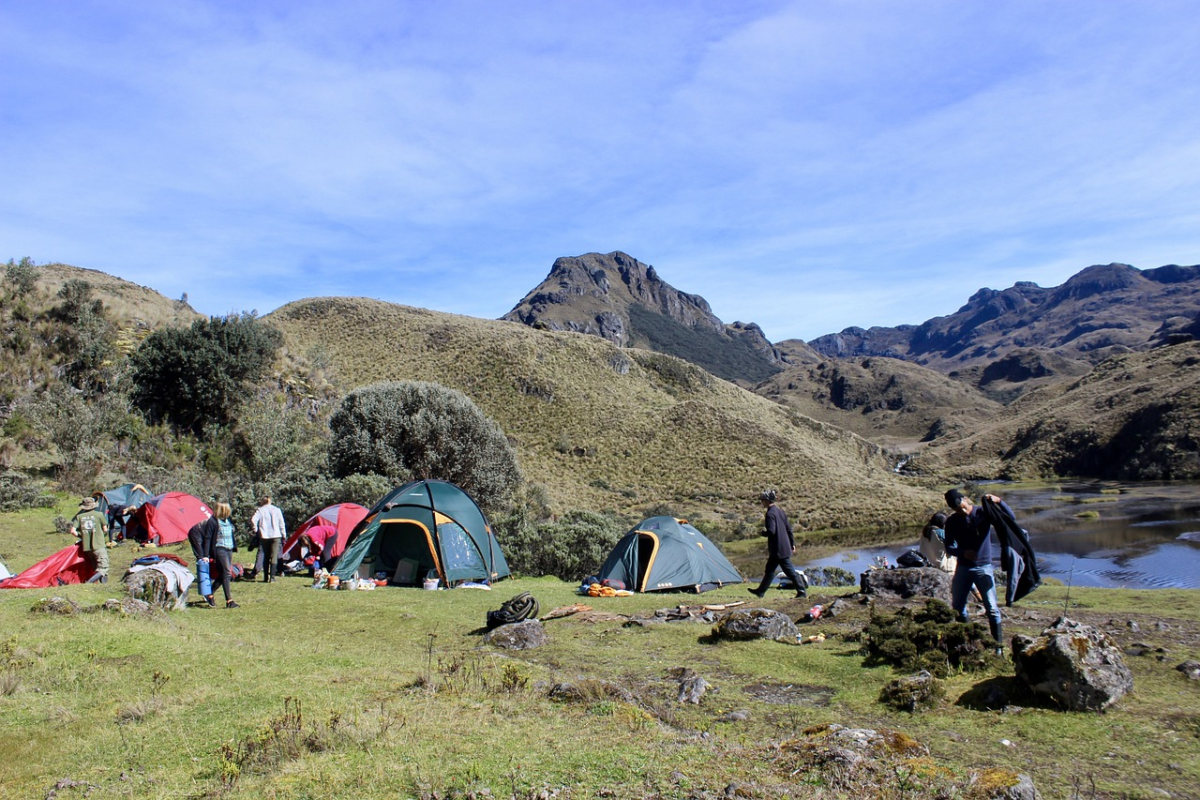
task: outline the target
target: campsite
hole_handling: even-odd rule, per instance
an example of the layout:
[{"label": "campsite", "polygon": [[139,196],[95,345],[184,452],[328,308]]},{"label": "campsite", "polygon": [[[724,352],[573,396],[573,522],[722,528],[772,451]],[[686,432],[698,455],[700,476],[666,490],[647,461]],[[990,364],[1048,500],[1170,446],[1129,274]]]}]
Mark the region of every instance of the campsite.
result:
[{"label": "campsite", "polygon": [[[801,620],[811,603],[846,601],[843,613],[799,626],[805,635],[820,629],[826,639],[815,644],[713,641],[704,614],[662,623],[647,622],[657,610],[745,604],[746,590],[740,583],[706,592],[637,593],[619,598],[580,598],[572,581],[519,576],[495,582],[491,590],[392,588],[371,592],[313,590],[309,578],[297,576],[272,584],[237,582],[238,610],[189,608],[144,616],[107,612],[58,614],[34,609],[54,595],[88,609],[120,595],[121,583],[1,592],[0,721],[6,797],[236,797],[591,798],[824,797],[843,767],[805,761],[805,748],[829,726],[886,731],[899,746],[861,779],[853,797],[984,797],[982,785],[1016,773],[1029,775],[1045,797],[1191,796],[1200,775],[1200,691],[1174,667],[1200,650],[1200,607],[1194,592],[1043,588],[1008,611],[1012,633],[1035,633],[1066,610],[1109,631],[1128,655],[1136,690],[1103,715],[1032,707],[989,708],[977,698],[1012,679],[1012,664],[946,678],[946,700],[925,714],[895,712],[879,702],[881,688],[896,676],[892,667],[865,665],[859,637],[870,613],[851,599],[856,587],[811,589],[807,601],[773,590],[760,604]],[[483,643],[487,612],[523,590],[538,598],[542,615],[581,604],[592,609],[543,621],[549,643],[533,650],[502,650]],[[13,566],[66,543],[51,525],[54,514],[72,511],[70,499],[55,508],[0,514],[0,545]],[[708,688],[698,702],[681,701],[681,680],[701,677]],[[119,577],[136,551],[113,547],[113,575]],[[185,543],[161,548],[190,560]]]}]

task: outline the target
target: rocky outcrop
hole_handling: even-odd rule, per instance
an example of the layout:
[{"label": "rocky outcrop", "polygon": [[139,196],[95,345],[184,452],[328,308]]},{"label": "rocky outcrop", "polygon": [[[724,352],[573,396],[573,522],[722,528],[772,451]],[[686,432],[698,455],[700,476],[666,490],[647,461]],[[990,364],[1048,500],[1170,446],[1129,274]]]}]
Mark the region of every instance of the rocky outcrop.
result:
[{"label": "rocky outcrop", "polygon": [[712,631],[713,638],[736,640],[769,639],[794,643],[799,633],[798,629],[790,617],[778,611],[761,608],[732,611],[717,622]]},{"label": "rocky outcrop", "polygon": [[1016,677],[1035,695],[1066,709],[1074,711],[1103,711],[1124,697],[1133,687],[1133,679],[1120,651],[1107,634],[1096,628],[1063,617],[1037,637],[1015,636],[1012,641]]},{"label": "rocky outcrop", "polygon": [[904,599],[915,597],[923,597],[936,598],[948,601],[950,597],[951,574],[937,568],[911,568],[868,570],[860,574],[860,592],[865,595],[879,595]]},{"label": "rocky outcrop", "polygon": [[488,632],[483,638],[486,643],[502,649],[519,650],[525,650],[537,648],[548,643],[549,639],[541,622],[537,620],[526,620],[519,622],[500,626]]},{"label": "rocky outcrop", "polygon": [[604,254],[593,253],[556,259],[547,278],[502,318],[543,329],[570,331],[600,336],[620,347],[640,347],[674,355],[696,363],[719,377],[756,383],[778,369],[783,357],[756,324],[737,322],[727,325],[715,315],[705,298],[676,289],[661,278],[655,269],[620,251]]}]

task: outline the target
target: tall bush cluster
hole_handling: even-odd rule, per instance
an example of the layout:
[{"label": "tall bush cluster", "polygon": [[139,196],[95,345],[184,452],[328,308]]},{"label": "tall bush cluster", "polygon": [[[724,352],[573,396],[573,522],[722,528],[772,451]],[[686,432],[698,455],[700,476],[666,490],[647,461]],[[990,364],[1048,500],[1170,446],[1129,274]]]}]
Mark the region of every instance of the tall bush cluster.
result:
[{"label": "tall bush cluster", "polygon": [[557,521],[545,521],[534,524],[505,526],[502,542],[510,569],[516,573],[535,576],[552,575],[564,580],[575,581],[598,572],[605,558],[629,527],[627,522],[616,516],[581,510],[567,512]]},{"label": "tall bush cluster", "polygon": [[396,485],[410,479],[440,479],[454,483],[467,491],[486,512],[502,509],[521,480],[515,451],[498,424],[489,418],[463,393],[438,384],[415,381],[391,381],[368,385],[349,393],[331,419],[330,467],[334,476],[340,477],[358,473],[375,473],[389,477]]},{"label": "tall bush cluster", "polygon": [[282,334],[276,329],[259,321],[251,312],[198,320],[188,328],[164,328],[151,333],[132,357],[134,391],[133,400],[152,422],[167,421],[181,429],[203,437],[208,427],[228,424],[249,384],[261,378],[270,366],[282,341]]}]

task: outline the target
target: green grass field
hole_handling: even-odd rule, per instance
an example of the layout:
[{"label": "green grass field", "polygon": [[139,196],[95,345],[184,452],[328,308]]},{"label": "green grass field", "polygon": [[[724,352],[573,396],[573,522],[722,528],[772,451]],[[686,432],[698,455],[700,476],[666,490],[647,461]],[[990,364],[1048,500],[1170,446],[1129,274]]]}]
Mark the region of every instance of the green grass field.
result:
[{"label": "green grass field", "polygon": [[[121,593],[120,577],[134,553],[125,546],[113,551],[113,584],[0,593],[0,797],[533,798],[692,798],[724,796],[726,786],[746,797],[836,797],[823,771],[797,767],[804,732],[825,723],[899,731],[928,748],[928,757],[899,760],[860,797],[983,797],[968,782],[988,769],[1029,774],[1047,797],[1194,797],[1200,784],[1200,684],[1184,679],[1174,665],[1199,656],[1200,592],[1075,590],[1045,586],[1009,613],[1007,633],[1038,632],[1064,609],[1112,631],[1123,647],[1137,641],[1166,650],[1165,657],[1129,657],[1136,692],[1106,714],[1078,714],[1031,707],[1016,713],[978,710],[959,701],[976,686],[1011,678],[1011,663],[994,673],[952,676],[941,708],[920,715],[894,712],[877,702],[881,687],[895,676],[888,667],[865,668],[856,637],[868,613],[858,604],[836,619],[803,626],[804,633],[823,631],[830,637],[820,645],[712,642],[705,622],[625,626],[623,616],[686,604],[734,602],[749,597],[741,585],[702,595],[674,594],[605,599],[579,598],[573,584],[546,578],[504,581],[491,591],[390,589],[362,592],[312,590],[305,578],[233,586],[240,609],[193,607],[148,619],[105,612],[60,616],[30,611],[40,599],[57,595],[89,607]],[[501,651],[482,642],[486,612],[523,589],[534,593],[543,613],[580,601],[613,617],[571,616],[544,622],[550,643],[532,651]],[[66,544],[47,511],[0,514],[0,554],[15,572]],[[814,591],[807,602],[777,591],[762,603],[799,617],[809,605],[852,590]],[[690,668],[712,686],[699,705],[678,701],[677,671]],[[1128,620],[1139,621],[1142,633],[1129,633]]]}]

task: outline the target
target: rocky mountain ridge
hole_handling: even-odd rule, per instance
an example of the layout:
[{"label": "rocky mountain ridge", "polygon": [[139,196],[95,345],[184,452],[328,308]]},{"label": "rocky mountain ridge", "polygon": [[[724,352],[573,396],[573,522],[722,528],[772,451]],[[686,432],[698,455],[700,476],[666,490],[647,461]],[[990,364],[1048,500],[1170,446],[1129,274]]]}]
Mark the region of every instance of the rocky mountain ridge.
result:
[{"label": "rocky mountain ridge", "polygon": [[757,324],[737,322],[728,325],[716,317],[705,298],[678,290],[662,279],[652,265],[646,265],[621,251],[605,254],[593,253],[556,259],[547,277],[501,319],[549,330],[566,330],[599,336],[620,347],[642,347],[684,358],[727,380],[755,381],[764,379],[780,368],[782,357]]},{"label": "rocky mountain ridge", "polygon": [[811,340],[806,344],[822,355],[833,358],[884,356],[909,361],[949,374],[995,363],[1015,351],[1034,349],[1065,359],[1094,365],[1113,355],[1144,350],[1191,334],[1200,316],[1200,266],[1169,265],[1144,271],[1123,263],[1089,266],[1059,286],[1047,288],[1023,280],[1004,290],[980,289],[953,315],[932,318],[918,325],[863,328],[853,327]]}]

